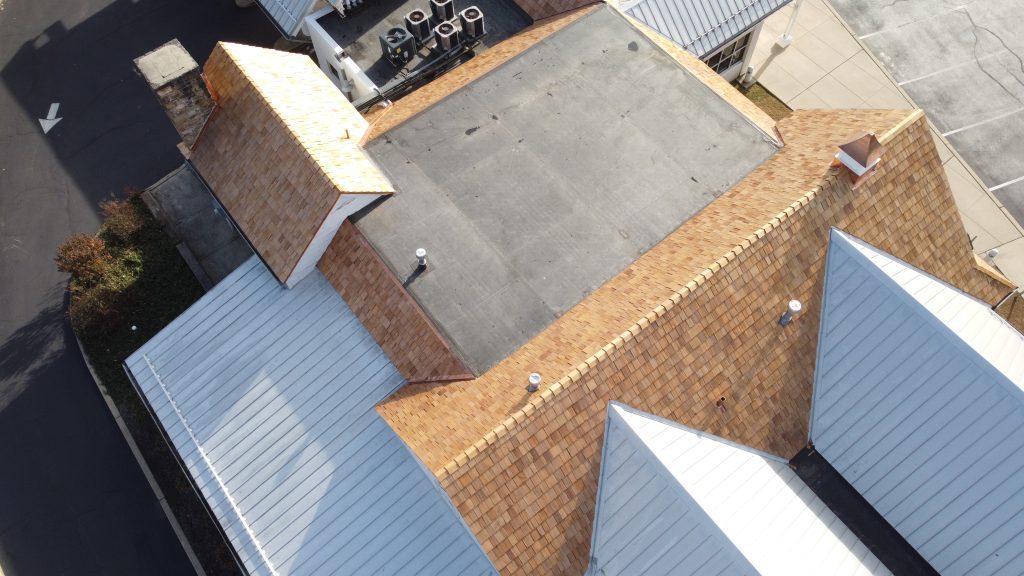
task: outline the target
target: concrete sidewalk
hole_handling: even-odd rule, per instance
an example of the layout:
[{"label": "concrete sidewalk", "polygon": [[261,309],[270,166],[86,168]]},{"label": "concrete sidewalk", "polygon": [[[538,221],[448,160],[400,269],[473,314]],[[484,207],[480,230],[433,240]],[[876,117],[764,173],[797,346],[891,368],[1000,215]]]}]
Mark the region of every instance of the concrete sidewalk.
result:
[{"label": "concrete sidewalk", "polygon": [[[914,103],[859,41],[826,0],[804,0],[792,32],[793,43],[785,49],[775,43],[785,30],[794,9],[794,2],[766,20],[757,44],[752,62],[755,75],[761,84],[792,108],[917,108]],[[1015,283],[1024,284],[1024,230],[933,126],[932,131],[965,227],[972,239],[975,251],[981,255],[993,248],[1000,249],[994,264]]]}]

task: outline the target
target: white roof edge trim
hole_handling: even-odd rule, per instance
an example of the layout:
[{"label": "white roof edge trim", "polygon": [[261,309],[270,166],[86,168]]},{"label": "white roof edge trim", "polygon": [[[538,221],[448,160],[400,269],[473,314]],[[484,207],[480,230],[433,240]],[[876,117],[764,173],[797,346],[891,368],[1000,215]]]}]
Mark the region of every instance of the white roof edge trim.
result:
[{"label": "white roof edge trim", "polygon": [[[642,451],[657,465],[653,466],[655,472],[689,507],[691,513],[698,515],[702,518],[704,528],[714,533],[719,539],[725,553],[733,555],[735,561],[742,564],[753,574],[759,573],[752,562],[740,549],[697,500],[673,474],[662,460],[640,436],[621,413],[627,413],[698,435],[702,439],[707,439],[720,442],[729,446],[747,451],[760,457],[765,457],[785,463],[786,461],[776,456],[763,453],[751,448],[731,442],[725,439],[693,429],[680,423],[656,416],[614,401],[610,401],[606,415],[606,435],[610,429],[613,418],[618,419],[629,432],[637,449]],[[592,542],[586,574],[596,576],[592,569],[597,532],[598,511],[601,501],[601,470],[599,474],[599,488],[595,505],[595,528],[592,532]],[[609,444],[606,436],[602,445],[602,468],[606,449]]]},{"label": "white roof edge trim", "polygon": [[[969,358],[980,368],[986,372],[1012,395],[1019,395],[1024,402],[1024,389],[1015,383],[1012,377],[998,368],[983,354],[972,346],[923,304],[911,295],[890,276],[873,264],[866,267],[871,274],[899,293],[906,296],[906,300],[912,304],[917,313],[924,317],[926,321],[947,339],[955,347]],[[956,292],[984,309],[994,321],[998,321],[1007,330],[1023,338],[1015,328],[991,309],[991,305],[960,289],[864,241],[840,230],[836,230],[840,237],[854,247],[858,245],[870,251],[892,259],[947,289]]]},{"label": "white roof edge trim", "polygon": [[953,290],[985,309],[1002,323],[1006,329],[1019,334],[1015,328],[991,309],[991,305],[911,264],[833,226],[830,230],[829,243],[824,271],[822,314],[819,321],[818,343],[816,353],[815,373],[813,381],[808,441],[813,445],[814,425],[816,420],[814,392],[819,383],[818,367],[822,359],[825,318],[828,308],[829,263],[834,246],[839,250],[853,250],[855,259],[867,273],[894,292],[910,309],[943,338],[1011,395],[1019,395],[1024,402],[1024,390],[980,352],[969,344],[890,276],[869,260],[856,246],[892,259],[949,290]]},{"label": "white roof edge trim", "polygon": [[[499,574],[490,557],[483,548],[475,533],[466,522],[462,514],[454,504],[450,497],[438,480],[436,476],[420,459],[407,443],[399,437],[399,442],[401,449],[407,452],[419,467],[431,484],[434,489],[438,492],[446,506],[453,512],[459,523],[470,536],[473,544],[487,561],[491,569],[491,575],[496,576]],[[385,420],[385,424],[394,431],[394,430]]]},{"label": "white roof edge trim", "polygon": [[142,357],[146,364],[180,421],[207,467],[232,510],[237,517],[261,558],[274,576],[278,576],[278,572],[265,551],[245,517],[242,513],[216,468],[196,436],[187,420],[178,407],[177,403],[166,387],[161,376],[157,372],[148,355],[143,353]]},{"label": "white roof edge trim", "polygon": [[733,441],[686,425],[679,422],[637,409],[612,399],[609,403],[609,414],[613,406],[623,412],[627,412],[634,415],[691,433],[703,439],[713,440],[722,444],[780,463],[788,465],[789,461],[782,457],[742,444]]}]

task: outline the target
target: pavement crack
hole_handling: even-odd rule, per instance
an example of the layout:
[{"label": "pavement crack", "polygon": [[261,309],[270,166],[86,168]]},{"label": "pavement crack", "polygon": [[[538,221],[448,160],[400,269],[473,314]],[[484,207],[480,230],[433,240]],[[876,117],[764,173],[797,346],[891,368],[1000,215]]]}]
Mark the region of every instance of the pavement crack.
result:
[{"label": "pavement crack", "polygon": [[[978,50],[981,40],[977,30],[985,31],[999,42],[1005,50],[1011,54],[1017,61],[1022,76],[1024,76],[1024,59],[1010,48],[1001,36],[990,29],[977,23],[965,5],[958,10],[968,18],[971,25],[971,32],[974,37],[973,56],[980,70],[997,84],[1012,98],[1024,107],[1024,101],[1008,87],[995,75],[989,72],[981,62],[981,58],[978,54]],[[1024,82],[1014,74],[1010,73],[1009,76],[1024,88]]]}]

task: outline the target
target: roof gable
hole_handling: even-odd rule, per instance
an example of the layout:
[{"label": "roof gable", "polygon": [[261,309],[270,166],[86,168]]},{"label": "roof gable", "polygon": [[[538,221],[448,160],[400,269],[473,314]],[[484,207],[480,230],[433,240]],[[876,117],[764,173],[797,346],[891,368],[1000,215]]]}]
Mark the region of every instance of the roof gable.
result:
[{"label": "roof gable", "polygon": [[1016,572],[1015,558],[1024,539],[1024,497],[1017,488],[1024,484],[1024,437],[1018,432],[1024,425],[1024,338],[985,304],[904,262],[838,230],[833,230],[829,246],[813,399],[810,437],[816,448],[936,570],[944,574],[1000,574]]},{"label": "roof gable", "polygon": [[389,182],[362,150],[358,143],[369,125],[308,56],[230,43],[218,43],[203,69],[217,105],[196,142],[190,158],[242,232],[281,282],[287,282],[331,211],[349,201],[366,201],[369,197],[394,191]]},{"label": "roof gable", "polygon": [[882,564],[809,489],[784,460],[614,403],[609,404],[589,570],[595,574],[730,574],[797,575],[890,574]]}]

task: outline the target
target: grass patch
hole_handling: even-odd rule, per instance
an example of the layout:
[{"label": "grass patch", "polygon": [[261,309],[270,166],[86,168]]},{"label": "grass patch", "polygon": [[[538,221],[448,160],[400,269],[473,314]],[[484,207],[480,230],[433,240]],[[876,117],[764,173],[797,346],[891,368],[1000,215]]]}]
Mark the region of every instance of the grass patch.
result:
[{"label": "grass patch", "polygon": [[776,121],[780,120],[792,113],[792,109],[757,82],[746,89],[736,83],[736,88],[763,111]]},{"label": "grass patch", "polygon": [[219,532],[122,368],[122,361],[203,295],[202,289],[157,220],[150,213],[137,193],[130,193],[128,199],[103,202],[104,222],[97,235],[74,235],[58,248],[57,267],[71,273],[69,318],[101,383],[115,403],[201,563],[209,574],[238,574],[238,569]]}]

